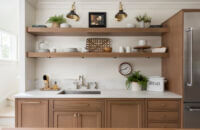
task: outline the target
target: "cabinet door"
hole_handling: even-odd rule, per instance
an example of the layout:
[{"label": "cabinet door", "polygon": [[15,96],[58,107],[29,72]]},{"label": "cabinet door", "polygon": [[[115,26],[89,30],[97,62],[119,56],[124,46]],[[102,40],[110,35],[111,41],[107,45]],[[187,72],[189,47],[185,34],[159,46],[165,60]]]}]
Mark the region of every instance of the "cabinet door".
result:
[{"label": "cabinet door", "polygon": [[101,128],[102,126],[102,118],[101,114],[103,113],[99,112],[79,112],[78,115],[78,127],[81,128]]},{"label": "cabinet door", "polygon": [[77,122],[78,124],[77,119],[77,113],[75,112],[54,112],[54,127],[57,128],[77,128],[78,125]]},{"label": "cabinet door", "polygon": [[143,127],[144,123],[144,101],[142,100],[109,100],[111,101],[107,101],[107,121],[106,126],[110,128],[139,128]]},{"label": "cabinet door", "polygon": [[23,100],[19,100],[16,102],[17,106],[16,106],[17,108],[16,112],[17,112],[16,116],[17,121],[16,122],[16,127],[33,128],[43,128],[43,127],[47,128],[48,126],[48,101],[46,100],[32,99],[34,100],[29,99],[25,99]]}]

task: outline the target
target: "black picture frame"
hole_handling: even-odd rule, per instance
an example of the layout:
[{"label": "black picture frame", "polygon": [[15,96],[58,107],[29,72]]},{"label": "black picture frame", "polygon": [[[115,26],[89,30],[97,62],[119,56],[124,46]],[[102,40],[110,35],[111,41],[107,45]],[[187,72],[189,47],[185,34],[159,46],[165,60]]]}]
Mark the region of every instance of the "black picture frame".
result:
[{"label": "black picture frame", "polygon": [[[89,28],[106,28],[107,25],[106,12],[89,12]],[[93,20],[96,19],[95,21]],[[101,20],[98,20],[99,19]]]}]

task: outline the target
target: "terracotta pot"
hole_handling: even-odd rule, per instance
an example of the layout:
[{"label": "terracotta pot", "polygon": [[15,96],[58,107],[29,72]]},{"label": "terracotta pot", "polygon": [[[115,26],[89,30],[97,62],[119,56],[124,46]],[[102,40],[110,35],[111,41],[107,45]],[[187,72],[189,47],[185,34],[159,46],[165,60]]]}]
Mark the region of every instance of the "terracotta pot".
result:
[{"label": "terracotta pot", "polygon": [[141,85],[140,85],[136,82],[132,82],[131,85],[131,90],[134,91],[141,91],[142,89]]},{"label": "terracotta pot", "polygon": [[60,24],[56,23],[52,23],[52,28],[60,28]]}]

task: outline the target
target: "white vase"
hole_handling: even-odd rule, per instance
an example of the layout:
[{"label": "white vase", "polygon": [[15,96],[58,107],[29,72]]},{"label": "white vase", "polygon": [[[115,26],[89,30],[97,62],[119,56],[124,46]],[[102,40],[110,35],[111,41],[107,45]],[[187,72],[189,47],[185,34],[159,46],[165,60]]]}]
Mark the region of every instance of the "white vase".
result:
[{"label": "white vase", "polygon": [[141,85],[140,85],[136,82],[132,82],[131,85],[131,90],[134,91],[141,91],[142,89]]},{"label": "white vase", "polygon": [[140,21],[139,23],[138,21],[138,27],[140,28],[144,28],[145,26],[144,21]]},{"label": "white vase", "polygon": [[150,22],[146,22],[148,23],[144,23],[145,28],[149,28],[151,24]]}]

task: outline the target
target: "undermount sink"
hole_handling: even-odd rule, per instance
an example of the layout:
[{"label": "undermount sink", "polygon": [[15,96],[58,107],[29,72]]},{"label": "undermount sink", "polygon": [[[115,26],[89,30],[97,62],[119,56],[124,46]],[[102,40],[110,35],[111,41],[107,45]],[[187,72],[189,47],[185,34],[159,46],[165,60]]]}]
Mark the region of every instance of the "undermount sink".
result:
[{"label": "undermount sink", "polygon": [[101,94],[101,91],[69,91],[63,90],[65,91],[62,91],[58,94],[63,94],[61,95],[68,94]]}]

